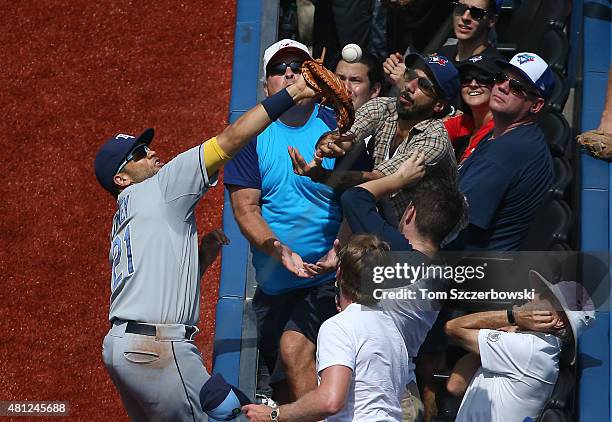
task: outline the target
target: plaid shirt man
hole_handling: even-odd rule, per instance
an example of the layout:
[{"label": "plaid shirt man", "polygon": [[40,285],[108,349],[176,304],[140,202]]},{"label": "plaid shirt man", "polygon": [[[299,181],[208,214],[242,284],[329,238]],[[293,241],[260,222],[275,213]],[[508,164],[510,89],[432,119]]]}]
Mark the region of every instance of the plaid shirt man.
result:
[{"label": "plaid shirt man", "polygon": [[[386,176],[395,172],[411,153],[419,149],[425,154],[428,175],[439,173],[441,177],[447,178],[451,186],[457,186],[457,165],[453,148],[441,119],[428,119],[420,122],[411,129],[407,138],[402,141],[391,155],[389,150],[394,141],[399,117],[396,108],[398,98],[378,97],[369,101],[357,110],[355,123],[347,134],[355,134],[354,143],[358,143],[371,135],[372,137],[368,144],[368,149],[372,154],[375,170],[379,171]],[[398,219],[402,216],[410,201],[402,191],[391,197],[392,207]]]}]

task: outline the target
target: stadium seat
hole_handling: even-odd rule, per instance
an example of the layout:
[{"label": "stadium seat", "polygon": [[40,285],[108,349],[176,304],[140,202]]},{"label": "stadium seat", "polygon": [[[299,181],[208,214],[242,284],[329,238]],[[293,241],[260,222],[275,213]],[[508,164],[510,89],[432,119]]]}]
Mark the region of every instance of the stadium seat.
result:
[{"label": "stadium seat", "polygon": [[535,422],[563,422],[572,420],[568,408],[571,402],[575,386],[575,376],[571,369],[565,365],[561,365],[558,378],[550,398],[545,405],[540,415]]},{"label": "stadium seat", "polygon": [[558,157],[565,157],[567,146],[571,139],[569,124],[563,116],[556,112],[552,111],[547,113],[541,118],[539,123],[540,127],[544,133],[547,142],[553,156]]},{"label": "stadium seat", "polygon": [[565,77],[561,73],[557,71],[553,71],[555,78],[555,84],[554,88],[547,101],[546,106],[546,111],[556,111],[561,112],[563,109],[567,100],[569,93],[569,86]]},{"label": "stadium seat", "polygon": [[498,29],[498,50],[503,53],[506,57],[510,57],[519,51],[529,51],[524,49],[542,39],[542,35],[550,28],[563,28],[565,21],[571,10],[571,2],[568,0],[530,0],[523,1],[513,10],[510,22],[506,25],[501,25]]},{"label": "stadium seat", "polygon": [[526,251],[549,251],[554,244],[562,242],[567,242],[569,238],[569,233],[573,226],[574,216],[569,206],[565,201],[554,198],[554,192],[549,192],[542,208],[538,211],[529,231],[519,250]]},{"label": "stadium seat", "polygon": [[573,422],[574,420],[568,412],[564,410],[558,409],[548,409],[543,413],[541,417],[536,420],[539,422]]},{"label": "stadium seat", "polygon": [[565,195],[567,188],[571,182],[573,178],[573,172],[572,168],[567,159],[559,157],[553,157],[553,163],[554,167],[555,177],[553,184],[550,189],[550,190],[554,197],[558,199],[562,199]]},{"label": "stadium seat", "polygon": [[526,44],[518,47],[520,51],[528,51],[536,53],[546,61],[552,69],[561,73],[565,73],[567,59],[569,47],[567,37],[560,29],[554,28],[547,28],[540,38],[535,39],[531,38],[527,39]]},{"label": "stadium seat", "polygon": [[431,39],[428,43],[423,50],[423,54],[431,54],[438,51],[439,48],[444,45],[446,41],[450,36],[454,36],[453,31],[453,14],[451,13]]}]

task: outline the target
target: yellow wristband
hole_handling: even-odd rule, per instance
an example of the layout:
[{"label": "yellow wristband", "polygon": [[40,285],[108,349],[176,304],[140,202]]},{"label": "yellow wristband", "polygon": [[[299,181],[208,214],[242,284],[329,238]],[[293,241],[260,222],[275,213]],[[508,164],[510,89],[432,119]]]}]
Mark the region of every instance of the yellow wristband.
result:
[{"label": "yellow wristband", "polygon": [[204,159],[206,169],[208,174],[214,174],[225,162],[229,161],[232,157],[226,154],[219,145],[215,136],[205,142],[203,145]]}]

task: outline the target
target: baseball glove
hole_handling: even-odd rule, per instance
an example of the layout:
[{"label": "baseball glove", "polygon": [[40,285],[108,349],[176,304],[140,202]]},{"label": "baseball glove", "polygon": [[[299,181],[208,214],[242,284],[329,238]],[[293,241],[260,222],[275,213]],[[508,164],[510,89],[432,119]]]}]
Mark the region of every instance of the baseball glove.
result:
[{"label": "baseball glove", "polygon": [[335,110],[338,126],[339,133],[343,133],[347,132],[355,121],[355,112],[352,101],[347,92],[343,84],[334,73],[329,70],[322,65],[322,60],[309,60],[302,64],[301,72],[308,86],[316,92],[322,94],[321,103],[331,106]]},{"label": "baseball glove", "polygon": [[588,131],[581,134],[577,137],[578,143],[586,149],[590,154],[596,158],[609,161],[612,161],[612,137],[601,130],[596,130]]}]

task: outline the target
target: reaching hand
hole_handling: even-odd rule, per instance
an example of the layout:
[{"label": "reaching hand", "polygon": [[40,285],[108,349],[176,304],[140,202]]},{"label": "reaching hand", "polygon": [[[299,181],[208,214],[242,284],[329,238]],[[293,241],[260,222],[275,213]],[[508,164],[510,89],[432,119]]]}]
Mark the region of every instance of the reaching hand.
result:
[{"label": "reaching hand", "polygon": [[311,178],[314,180],[321,176],[322,170],[322,158],[318,157],[315,155],[310,163],[307,163],[301,155],[298,149],[293,147],[288,147],[288,151],[292,162],[294,173],[301,176],[306,176]]},{"label": "reaching hand", "polygon": [[242,411],[247,418],[248,418],[249,422],[269,422],[271,419],[270,414],[273,408],[266,405],[250,404],[242,407]]},{"label": "reaching hand", "polygon": [[333,158],[341,157],[352,148],[355,135],[351,134],[347,134],[341,135],[333,132],[327,134],[318,141],[317,148],[315,155],[320,158],[326,157]]},{"label": "reaching hand", "polygon": [[275,256],[283,265],[287,270],[299,277],[306,278],[310,278],[311,276],[307,274],[307,273],[304,267],[304,263],[300,255],[292,251],[290,247],[277,240],[273,244]]},{"label": "reaching hand", "polygon": [[338,260],[337,255],[340,249],[340,242],[337,238],[333,244],[332,248],[314,264],[306,263],[304,265],[306,272],[311,276],[315,276],[328,273],[335,270],[337,266]]},{"label": "reaching hand", "polygon": [[425,154],[419,150],[414,152],[403,162],[395,173],[400,178],[402,186],[407,186],[418,182],[425,174]]},{"label": "reaching hand", "polygon": [[403,56],[399,53],[394,53],[387,58],[383,64],[383,68],[388,80],[394,85],[401,91],[403,89],[405,81],[404,76],[406,69]]},{"label": "reaching hand", "polygon": [[227,245],[231,242],[220,228],[211,231],[203,236],[200,245],[200,249],[199,253],[201,266],[205,270],[215,261],[219,254],[220,249],[222,245]]},{"label": "reaching hand", "polygon": [[519,307],[516,305],[513,309],[515,321],[520,330],[526,331],[550,332],[554,331],[554,327],[559,320],[558,316],[554,315],[552,311],[548,310],[541,310],[538,306],[529,302]]},{"label": "reaching hand", "polygon": [[317,93],[307,84],[302,75],[299,76],[294,84],[290,85],[287,89],[290,94],[296,102],[303,99],[308,98],[318,97]]}]

